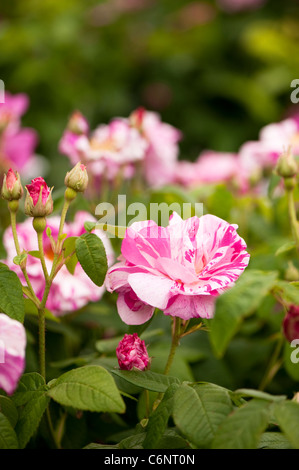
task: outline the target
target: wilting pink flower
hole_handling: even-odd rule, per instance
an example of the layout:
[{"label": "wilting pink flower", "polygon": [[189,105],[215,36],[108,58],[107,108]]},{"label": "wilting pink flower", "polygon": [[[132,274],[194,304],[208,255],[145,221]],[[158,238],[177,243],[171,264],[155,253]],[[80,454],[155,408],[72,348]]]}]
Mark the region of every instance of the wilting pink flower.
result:
[{"label": "wilting pink flower", "polygon": [[157,187],[174,182],[175,170],[179,151],[178,143],[182,136],[180,131],[169,124],[162,122],[159,115],[156,113],[147,111],[142,108],[139,108],[131,114],[129,119],[132,125],[139,129],[146,140],[148,144],[144,158],[144,173],[146,181],[150,186]]},{"label": "wilting pink flower", "polygon": [[154,221],[137,222],[132,224],[126,231],[125,237],[122,243],[120,262],[108,270],[106,281],[107,290],[119,292],[117,304],[119,314],[124,322],[128,324],[142,324],[151,318],[155,308],[161,309],[165,315],[176,316],[186,320],[193,317],[212,318],[216,297],[226,289],[232,286],[246,267],[249,261],[249,255],[246,250],[246,245],[244,241],[236,232],[237,226],[211,215],[205,215],[200,218],[196,216],[184,221],[174,212],[167,227],[158,227]]},{"label": "wilting pink flower", "polygon": [[3,389],[8,395],[12,395],[24,370],[25,366],[25,357],[26,337],[25,330],[22,324],[2,313],[0,313],[0,389]]},{"label": "wilting pink flower", "polygon": [[289,118],[281,122],[270,124],[261,129],[258,141],[253,141],[247,142],[240,148],[239,155],[241,165],[247,171],[248,175],[259,175],[263,170],[268,168],[273,169],[279,157],[290,146],[294,155],[299,155],[299,120],[298,116],[293,118]]},{"label": "wilting pink flower", "polygon": [[286,338],[289,342],[291,342],[295,339],[299,339],[299,306],[291,305],[283,321],[283,328],[284,334]]},{"label": "wilting pink flower", "polygon": [[[84,272],[78,263],[73,276],[64,265],[54,279],[46,306],[53,313],[57,316],[61,316],[71,311],[77,310],[81,308],[91,301],[98,301],[104,293],[105,288],[96,286]],[[27,262],[27,271],[32,284],[37,295],[41,300],[45,285],[43,272],[41,266],[40,260],[28,255]],[[30,219],[28,219],[24,222],[17,225],[17,231],[20,243],[21,250],[32,251],[37,251],[37,238]],[[88,212],[78,212],[75,217],[74,221],[65,224],[64,231],[68,237],[80,236],[85,232],[84,225],[85,221],[91,221],[95,220]],[[23,276],[20,268],[13,263],[13,259],[16,255],[13,240],[11,228],[8,228],[4,234],[3,240],[7,255],[7,259],[3,261],[13,270],[17,273],[23,282]],[[99,230],[95,230],[95,234],[101,238],[105,247],[109,266],[113,262],[114,256],[110,242],[105,233]],[[49,273],[51,268],[54,255],[51,246],[50,241],[44,231],[44,244],[46,264]],[[51,228],[53,237],[57,237],[59,229],[60,218],[55,216],[47,219],[47,226]]]},{"label": "wilting pink flower", "polygon": [[32,165],[36,158],[33,154],[37,143],[37,134],[32,128],[21,128],[21,117],[27,110],[29,102],[27,95],[23,94],[12,95],[8,93],[5,93],[5,102],[0,104],[0,166],[4,168],[5,170],[12,166],[16,167],[22,174],[26,173],[31,162]]},{"label": "wilting pink flower", "polygon": [[120,369],[126,370],[130,370],[134,368],[141,370],[145,370],[148,365],[150,360],[148,354],[145,344],[145,342],[138,337],[137,333],[132,334],[125,334],[123,339],[119,343],[118,347],[116,349],[116,353]]}]

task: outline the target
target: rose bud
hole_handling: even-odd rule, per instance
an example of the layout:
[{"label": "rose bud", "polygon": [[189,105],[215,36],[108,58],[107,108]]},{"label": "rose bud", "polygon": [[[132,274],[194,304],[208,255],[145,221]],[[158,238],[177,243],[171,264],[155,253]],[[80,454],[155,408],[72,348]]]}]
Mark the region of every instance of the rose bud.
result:
[{"label": "rose bud", "polygon": [[282,154],[279,158],[276,167],[276,171],[281,177],[286,178],[291,178],[297,175],[298,171],[298,165],[291,152],[291,148],[287,148],[289,149],[287,151],[282,153]]},{"label": "rose bud", "polygon": [[14,173],[14,171],[10,168],[7,173],[4,176],[2,188],[2,193],[1,193],[3,198],[9,201],[15,200],[19,200],[23,195],[23,189],[18,172]]},{"label": "rose bud", "polygon": [[89,126],[87,121],[85,117],[79,111],[75,111],[71,116],[68,123],[67,128],[67,130],[75,134],[79,135],[83,134],[87,134],[89,130]]},{"label": "rose bud", "polygon": [[41,176],[32,180],[30,184],[25,186],[27,191],[25,202],[25,214],[34,217],[44,217],[50,215],[53,211],[53,202],[51,193],[53,188],[50,189],[47,185],[45,181]]},{"label": "rose bud", "polygon": [[66,174],[65,180],[65,184],[67,187],[72,189],[77,192],[84,192],[87,187],[88,183],[88,176],[85,165],[84,165],[80,162],[78,162],[72,170]]},{"label": "rose bud", "polygon": [[137,333],[132,334],[125,334],[123,339],[119,343],[116,352],[120,369],[125,370],[130,370],[134,368],[141,370],[145,370],[149,364],[150,360],[145,344],[145,342],[138,337]]},{"label": "rose bud", "polygon": [[283,331],[286,338],[290,343],[295,339],[299,339],[299,306],[291,305],[283,321]]}]

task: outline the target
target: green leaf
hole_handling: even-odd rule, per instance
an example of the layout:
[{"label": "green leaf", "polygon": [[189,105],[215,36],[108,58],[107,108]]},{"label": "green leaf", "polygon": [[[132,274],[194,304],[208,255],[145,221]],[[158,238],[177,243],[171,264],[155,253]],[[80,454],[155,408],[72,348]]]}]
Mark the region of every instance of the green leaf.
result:
[{"label": "green leaf", "polygon": [[[102,353],[106,353],[106,354],[115,352],[116,348],[121,340],[123,339],[123,335],[118,337],[112,338],[113,339],[100,340],[96,342],[95,346],[98,352]],[[160,329],[155,329],[157,330],[152,330],[141,335],[141,339],[146,340],[148,340],[154,337],[161,336],[164,334],[164,330]]]},{"label": "green leaf", "polygon": [[98,412],[116,412],[121,413],[125,411],[125,405],[112,377],[102,366],[89,365],[80,368],[74,369],[64,374],[58,378],[48,392],[49,396],[59,403],[65,406],[70,406],[82,410],[86,410]]},{"label": "green leaf", "polygon": [[18,412],[14,403],[10,398],[4,396],[0,396],[0,412],[7,417],[12,427],[14,428],[17,422],[18,418]]},{"label": "green leaf", "polygon": [[15,432],[10,422],[6,416],[4,414],[0,413],[0,449],[18,449],[19,447],[18,440]]},{"label": "green leaf", "polygon": [[165,393],[161,402],[154,412],[150,416],[146,430],[147,434],[143,444],[144,449],[154,449],[159,441],[162,437],[167,427],[168,421],[173,409],[174,395],[179,386],[178,384],[173,384],[168,387]]},{"label": "green leaf", "polygon": [[38,392],[43,392],[47,390],[47,387],[44,379],[41,375],[36,372],[30,372],[32,373],[27,373],[22,376],[19,382],[18,387],[12,397],[13,402],[17,406],[21,406],[34,399]]},{"label": "green leaf", "polygon": [[299,425],[298,427],[299,419],[299,404],[295,402],[291,401],[287,401],[280,403],[276,404],[274,412],[275,417],[277,420],[278,424],[283,432],[292,444],[294,448],[299,449]]},{"label": "green leaf", "polygon": [[267,432],[262,434],[258,447],[258,448],[263,449],[293,449],[292,445],[291,444],[287,438],[281,433],[277,432]]},{"label": "green leaf", "polygon": [[219,426],[232,410],[232,404],[228,392],[221,387],[211,384],[204,384],[190,385],[183,383],[174,395],[174,402],[173,417],[176,425],[185,436],[199,448],[208,448]]},{"label": "green leaf", "polygon": [[97,286],[101,286],[104,282],[105,277],[108,267],[107,263],[107,259],[105,249],[102,241],[97,235],[90,233],[83,235],[76,240],[76,253],[79,261],[84,271]]},{"label": "green leaf", "polygon": [[24,321],[24,300],[23,296],[22,285],[16,273],[12,271],[4,264],[0,262],[0,311],[6,314],[13,319],[22,322]]},{"label": "green leaf", "polygon": [[[63,248],[64,254],[64,258],[66,258],[74,252],[76,251],[76,241],[79,237],[69,237],[64,241]],[[73,275],[75,271],[76,266],[78,262],[78,259],[76,253],[74,253],[66,264],[66,266],[69,272]]]},{"label": "green leaf", "polygon": [[299,305],[299,286],[295,283],[290,283],[286,281],[276,281],[274,291],[279,295],[287,302],[292,304],[293,303],[297,305]]},{"label": "green leaf", "polygon": [[296,246],[294,241],[291,241],[284,244],[276,251],[275,256],[278,256],[285,253],[290,251],[294,249]]},{"label": "green leaf", "polygon": [[35,258],[36,258],[40,259],[40,255],[39,251],[32,250],[34,251],[29,251],[28,254]]},{"label": "green leaf", "polygon": [[235,411],[225,419],[218,429],[212,444],[212,449],[257,449],[261,435],[267,427],[270,418],[271,404],[266,401],[253,399]]},{"label": "green leaf", "polygon": [[164,393],[171,384],[175,383],[179,384],[181,382],[175,377],[166,376],[162,374],[155,373],[151,371],[142,371],[134,370],[128,371],[124,370],[112,369],[109,371],[114,375],[115,375],[138,387],[153,391],[158,392]]},{"label": "green leaf", "polygon": [[14,264],[17,265],[21,265],[21,263],[25,261],[27,258],[27,254],[28,253],[24,252],[19,255],[15,256],[13,259]]},{"label": "green leaf", "polygon": [[246,397],[257,398],[265,400],[272,402],[277,401],[281,401],[286,400],[287,396],[285,395],[280,395],[274,396],[265,392],[259,391],[260,390],[246,389],[239,389],[234,392],[230,393],[238,397]]},{"label": "green leaf", "polygon": [[88,221],[84,223],[84,227],[86,231],[86,232],[90,232],[94,230],[97,224],[97,222],[92,222]]},{"label": "green leaf", "polygon": [[248,270],[239,279],[235,286],[220,296],[217,301],[215,317],[209,322],[210,328],[210,338],[213,349],[215,353],[218,357],[222,357],[230,341],[238,330],[244,318],[252,314],[258,308],[262,301],[267,295],[274,285],[277,277],[277,272],[264,272],[256,270]]},{"label": "green leaf", "polygon": [[35,391],[33,396],[25,405],[20,412],[19,420],[15,428],[19,441],[20,448],[25,448],[25,447],[38,428],[43,415],[51,399],[46,395],[46,391]]}]

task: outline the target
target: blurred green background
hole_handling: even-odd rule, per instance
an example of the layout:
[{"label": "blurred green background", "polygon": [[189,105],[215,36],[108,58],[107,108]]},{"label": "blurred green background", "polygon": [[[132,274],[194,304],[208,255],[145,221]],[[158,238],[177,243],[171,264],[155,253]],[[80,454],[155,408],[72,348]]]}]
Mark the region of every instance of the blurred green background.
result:
[{"label": "blurred green background", "polygon": [[25,92],[30,96],[31,106],[23,121],[24,125],[36,128],[40,137],[38,152],[51,160],[49,184],[62,185],[65,170],[69,168],[68,159],[59,155],[57,145],[71,111],[80,109],[90,120],[92,128],[117,116],[126,116],[135,108],[141,105],[161,113],[163,119],[181,129],[185,135],[181,145],[181,158],[194,160],[202,149],[208,148],[224,151],[236,151],[244,141],[257,138],[259,129],[271,121],[280,120],[297,109],[290,101],[290,82],[299,76],[299,2],[295,0],[267,0],[261,7],[232,13],[221,8],[221,1],[151,0],[42,0],[9,0],[0,3],[0,76],[11,93]]}]

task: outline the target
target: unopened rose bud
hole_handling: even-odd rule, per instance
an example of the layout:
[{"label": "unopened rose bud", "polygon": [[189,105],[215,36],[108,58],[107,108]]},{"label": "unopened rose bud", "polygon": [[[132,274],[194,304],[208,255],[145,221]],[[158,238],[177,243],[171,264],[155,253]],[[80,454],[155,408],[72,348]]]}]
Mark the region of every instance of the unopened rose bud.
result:
[{"label": "unopened rose bud", "polygon": [[65,184],[67,187],[72,189],[77,192],[84,192],[87,187],[88,183],[88,176],[85,165],[84,165],[80,162],[76,164],[76,165],[71,171],[66,174],[65,180]]},{"label": "unopened rose bud", "polygon": [[88,121],[86,119],[79,111],[75,111],[70,118],[67,127],[68,130],[73,133],[79,135],[88,133],[89,129]]},{"label": "unopened rose bud", "polygon": [[13,169],[9,169],[8,172],[4,176],[1,195],[4,199],[9,201],[18,200],[23,196],[23,189],[18,172],[14,173]]},{"label": "unopened rose bud", "polygon": [[297,175],[298,171],[298,165],[291,152],[290,148],[280,156],[277,163],[276,167],[276,171],[281,177],[286,178],[291,178]]},{"label": "unopened rose bud", "polygon": [[32,180],[30,185],[25,185],[27,192],[25,203],[25,214],[34,217],[45,217],[49,215],[53,212],[53,202],[51,193],[53,188],[50,189],[47,185],[45,181],[41,176]]},{"label": "unopened rose bud", "polygon": [[123,339],[119,343],[116,352],[120,369],[125,370],[130,370],[134,368],[141,370],[145,370],[148,366],[150,362],[150,360],[145,344],[145,342],[138,337],[137,333],[132,334],[125,334]]},{"label": "unopened rose bud", "polygon": [[299,306],[291,305],[283,321],[283,331],[286,338],[290,343],[295,339],[299,339]]}]

